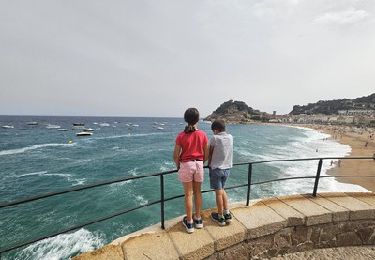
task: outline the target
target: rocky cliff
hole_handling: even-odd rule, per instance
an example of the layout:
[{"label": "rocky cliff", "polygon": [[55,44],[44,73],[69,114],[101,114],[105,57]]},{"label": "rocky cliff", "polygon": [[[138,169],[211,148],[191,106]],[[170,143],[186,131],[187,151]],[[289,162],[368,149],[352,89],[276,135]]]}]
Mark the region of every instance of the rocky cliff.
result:
[{"label": "rocky cliff", "polygon": [[307,114],[324,114],[328,115],[337,114],[339,110],[375,110],[375,93],[368,96],[363,97],[354,99],[348,99],[326,100],[321,100],[316,103],[310,103],[306,105],[301,105],[303,106],[297,105],[293,106],[293,110],[289,113],[292,115]]},{"label": "rocky cliff", "polygon": [[259,110],[255,110],[247,105],[244,101],[238,101],[230,100],[221,104],[211,115],[208,116],[203,120],[212,121],[218,118],[221,118],[225,120],[229,123],[246,123],[251,122],[255,120],[260,120],[265,113],[260,112]]}]

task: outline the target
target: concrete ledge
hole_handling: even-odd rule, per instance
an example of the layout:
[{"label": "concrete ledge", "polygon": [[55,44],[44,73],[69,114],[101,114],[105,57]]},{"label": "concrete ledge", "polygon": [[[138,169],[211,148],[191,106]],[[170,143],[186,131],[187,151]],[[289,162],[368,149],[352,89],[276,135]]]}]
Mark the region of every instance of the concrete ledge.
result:
[{"label": "concrete ledge", "polygon": [[268,258],[287,253],[308,251],[312,249],[375,244],[375,196],[372,192],[362,193],[322,193],[315,197],[305,194],[279,197],[253,201],[249,207],[238,205],[232,209],[234,218],[231,224],[223,227],[219,226],[210,219],[211,210],[206,210],[203,215],[204,229],[196,229],[193,234],[187,234],[181,222],[181,217],[166,222],[166,231],[156,225],[115,240],[110,244],[96,251],[82,254],[73,259],[206,259],[235,259]]}]

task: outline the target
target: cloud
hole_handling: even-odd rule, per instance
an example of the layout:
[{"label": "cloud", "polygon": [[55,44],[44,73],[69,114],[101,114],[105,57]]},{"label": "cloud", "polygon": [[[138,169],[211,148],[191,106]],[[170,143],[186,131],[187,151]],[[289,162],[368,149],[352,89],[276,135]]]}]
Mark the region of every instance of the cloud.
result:
[{"label": "cloud", "polygon": [[318,17],[314,20],[316,23],[327,24],[352,24],[357,23],[365,19],[370,15],[367,11],[363,10],[356,10],[353,8],[351,8],[343,11],[333,12],[328,12]]},{"label": "cloud", "polygon": [[287,15],[288,15],[293,11],[295,6],[299,4],[300,0],[286,0],[282,1],[276,0],[265,0],[258,2],[253,5],[253,12],[256,17],[260,18],[281,17]]}]

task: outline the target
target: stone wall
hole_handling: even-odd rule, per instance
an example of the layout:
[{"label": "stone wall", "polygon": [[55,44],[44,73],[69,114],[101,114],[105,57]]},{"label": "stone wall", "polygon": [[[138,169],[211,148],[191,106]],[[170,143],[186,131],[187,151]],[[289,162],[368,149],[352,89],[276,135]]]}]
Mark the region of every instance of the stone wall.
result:
[{"label": "stone wall", "polygon": [[336,223],[320,224],[312,226],[299,226],[284,228],[274,234],[269,235],[253,239],[246,240],[238,244],[217,252],[205,259],[260,259],[273,257],[287,253],[308,251],[314,249],[351,246],[370,245],[375,245],[375,221],[363,221],[349,221]]},{"label": "stone wall", "polygon": [[168,221],[165,230],[161,230],[159,226],[154,226],[115,240],[111,244],[93,252],[82,254],[74,259],[206,259],[256,259],[267,258],[287,253],[307,251],[312,249],[375,244],[375,197],[373,193],[322,193],[315,197],[308,195],[298,195],[279,197],[253,201],[249,207],[238,205],[231,208],[234,218],[231,224],[223,227],[219,226],[210,219],[211,210],[206,210],[203,215],[205,228],[197,230],[192,234],[187,234],[181,223],[181,218]]}]

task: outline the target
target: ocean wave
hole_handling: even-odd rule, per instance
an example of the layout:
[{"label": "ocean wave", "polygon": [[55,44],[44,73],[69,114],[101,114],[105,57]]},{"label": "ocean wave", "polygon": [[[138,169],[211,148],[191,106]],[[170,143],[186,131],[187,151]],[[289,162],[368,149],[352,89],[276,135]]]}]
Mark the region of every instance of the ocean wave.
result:
[{"label": "ocean wave", "polygon": [[135,195],[135,200],[141,205],[145,205],[148,203],[148,199],[147,201],[142,195]]},{"label": "ocean wave", "polygon": [[130,133],[122,135],[115,135],[111,136],[95,137],[89,139],[91,140],[99,140],[112,139],[123,138],[140,137],[150,136],[157,135],[163,135],[168,134],[170,133],[162,132],[163,133],[157,132],[159,133],[152,133],[136,134],[132,134]]},{"label": "ocean wave", "polygon": [[163,161],[159,168],[160,172],[168,171],[172,169],[175,169],[175,165],[174,162],[170,161]]},{"label": "ocean wave", "polygon": [[[330,139],[326,140],[329,135],[311,129],[307,130],[303,129],[304,133],[307,136],[303,138],[299,137],[293,141],[284,146],[273,146],[268,157],[272,157],[275,159],[283,154],[287,154],[289,158],[312,158],[335,157],[343,157],[349,155],[351,151],[351,147],[347,145],[344,145]],[[281,172],[279,177],[298,176],[315,176],[318,168],[318,161],[303,161],[301,162],[278,162],[272,163],[272,166],[277,167]],[[294,181],[292,185],[285,185],[285,183],[275,183],[272,185],[278,194],[287,194],[304,193],[312,191],[314,179],[309,180],[303,180]],[[365,189],[359,186],[350,184],[344,184],[339,182],[333,178],[328,178],[320,180],[319,191],[364,191]],[[330,161],[324,159],[321,175],[324,176],[328,170],[335,166],[330,164]]]},{"label": "ocean wave", "polygon": [[67,259],[76,254],[80,253],[94,250],[104,245],[104,241],[102,237],[98,235],[96,235],[85,229],[81,229],[73,233],[63,234],[52,238],[48,238],[33,244],[21,251],[16,253],[15,258],[20,260],[31,259]]},{"label": "ocean wave", "polygon": [[74,178],[71,174],[57,173],[48,173],[48,171],[38,171],[40,172],[35,172],[23,174],[18,176],[19,177],[31,177],[35,176],[42,177],[40,176],[52,177],[56,176],[57,177],[65,178],[70,182],[75,182],[71,185],[75,186],[84,184],[86,182],[86,178]]},{"label": "ocean wave", "polygon": [[58,146],[66,147],[70,147],[75,145],[75,143],[69,144],[68,144],[48,143],[46,144],[42,144],[29,146],[21,148],[6,150],[4,150],[0,151],[0,156],[17,154],[27,152],[27,151],[39,149],[49,147],[60,147]]},{"label": "ocean wave", "polygon": [[20,175],[17,177],[21,177],[34,176],[39,176],[43,175],[47,173],[47,171],[41,171],[37,172],[34,172]]}]

